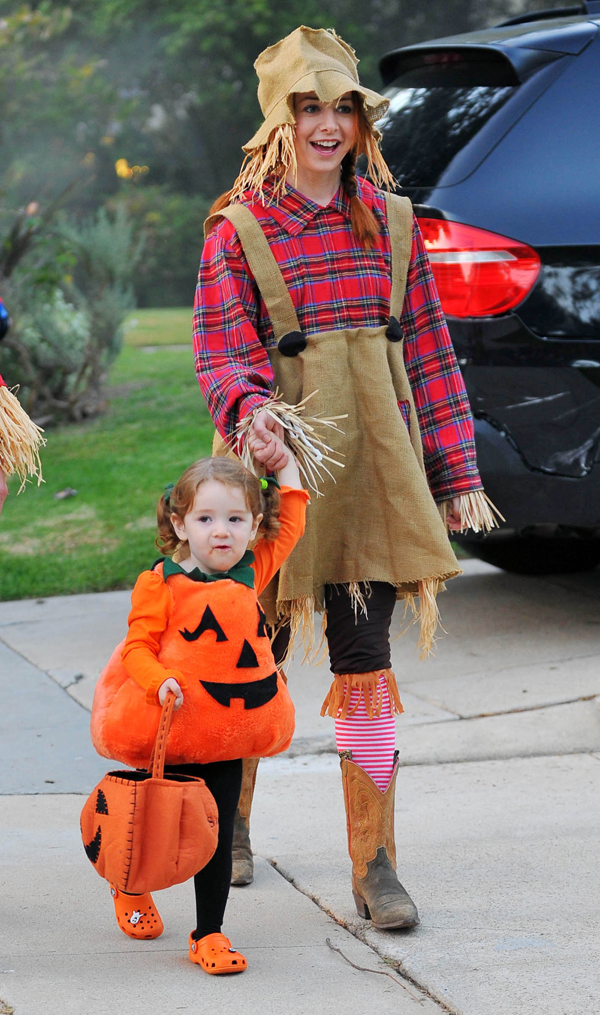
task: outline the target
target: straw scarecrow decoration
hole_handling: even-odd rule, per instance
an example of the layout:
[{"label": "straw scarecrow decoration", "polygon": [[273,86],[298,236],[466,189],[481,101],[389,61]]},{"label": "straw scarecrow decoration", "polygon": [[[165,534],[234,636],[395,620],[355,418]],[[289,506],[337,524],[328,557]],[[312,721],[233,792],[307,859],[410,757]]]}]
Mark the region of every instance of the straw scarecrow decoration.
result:
[{"label": "straw scarecrow decoration", "polygon": [[46,442],[42,435],[44,431],[32,421],[19,403],[15,393],[16,389],[11,390],[0,375],[0,468],[7,478],[16,474],[20,480],[19,493],[24,489],[28,475],[36,479],[38,487],[43,481],[40,454],[40,450]]}]

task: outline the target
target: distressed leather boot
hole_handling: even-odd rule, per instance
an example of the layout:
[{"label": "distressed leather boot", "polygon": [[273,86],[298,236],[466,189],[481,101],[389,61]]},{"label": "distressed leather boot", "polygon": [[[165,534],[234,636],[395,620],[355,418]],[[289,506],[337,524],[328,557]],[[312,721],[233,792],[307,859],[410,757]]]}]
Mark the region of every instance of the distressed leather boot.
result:
[{"label": "distressed leather boot", "polygon": [[253,856],[250,842],[249,831],[250,816],[259,759],[243,759],[243,767],[242,782],[239,801],[234,821],[234,827],[232,851],[232,873],[231,884],[235,886],[249,885],[253,880],[254,874]]},{"label": "distressed leather boot", "polygon": [[348,847],[353,866],[352,889],[358,915],[365,919],[371,919],[375,928],[388,930],[413,928],[420,922],[416,906],[398,879],[396,873],[396,857],[394,833],[394,795],[398,765],[397,760],[389,787],[383,794],[367,773],[351,761],[351,751],[342,751],[340,756],[347,821]]}]

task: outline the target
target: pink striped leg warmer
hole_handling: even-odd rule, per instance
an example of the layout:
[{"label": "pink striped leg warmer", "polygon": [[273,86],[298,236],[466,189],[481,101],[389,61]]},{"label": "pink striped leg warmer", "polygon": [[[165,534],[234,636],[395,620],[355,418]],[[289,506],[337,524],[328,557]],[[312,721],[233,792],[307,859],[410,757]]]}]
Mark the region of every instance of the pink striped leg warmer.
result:
[{"label": "pink striped leg warmer", "polygon": [[382,792],[386,791],[390,783],[393,772],[395,747],[395,717],[391,707],[386,681],[382,676],[379,681],[383,697],[380,717],[369,718],[363,700],[358,703],[358,707],[353,711],[361,693],[359,688],[352,689],[350,713],[346,719],[335,718],[335,733],[338,752],[348,750],[352,752],[352,761],[365,771]]}]

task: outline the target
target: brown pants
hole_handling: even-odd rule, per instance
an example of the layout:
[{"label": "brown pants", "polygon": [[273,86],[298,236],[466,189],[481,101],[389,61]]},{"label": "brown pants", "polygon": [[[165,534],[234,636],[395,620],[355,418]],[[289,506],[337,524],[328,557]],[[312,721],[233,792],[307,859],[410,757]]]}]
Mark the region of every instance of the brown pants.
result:
[{"label": "brown pants", "polygon": [[[367,673],[391,668],[391,659],[389,630],[396,599],[395,587],[385,582],[371,582],[370,593],[363,587],[367,609],[366,614],[359,608],[356,614],[349,594],[344,586],[328,585],[325,594],[327,613],[326,635],[328,644],[331,672],[336,673]],[[276,664],[280,665],[289,645],[289,626],[280,629],[273,643],[273,648]]]}]

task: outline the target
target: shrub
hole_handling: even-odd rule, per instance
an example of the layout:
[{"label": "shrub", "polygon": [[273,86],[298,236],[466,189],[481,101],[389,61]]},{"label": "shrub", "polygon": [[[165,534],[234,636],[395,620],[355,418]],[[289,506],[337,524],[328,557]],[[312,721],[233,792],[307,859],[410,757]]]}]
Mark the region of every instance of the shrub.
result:
[{"label": "shrub", "polygon": [[137,267],[134,279],[135,297],[140,307],[192,306],[203,241],[203,223],[212,202],[203,196],[175,193],[160,187],[143,185],[127,188],[126,206],[138,233],[144,240],[144,255]]},{"label": "shrub", "polygon": [[104,408],[102,388],[108,369],[120,351],[123,339],[122,326],[126,316],[134,304],[132,276],[142,248],[133,240],[133,226],[122,204],[110,215],[102,208],[92,220],[80,222],[64,218],[54,230],[55,242],[70,249],[74,266],[72,275],[64,277],[61,285],[41,280],[42,272],[32,270],[31,258],[24,258],[9,279],[4,279],[2,290],[14,324],[4,343],[8,354],[3,364],[8,380],[21,382],[21,401],[33,417],[48,422],[60,419],[78,420],[95,415]]}]

